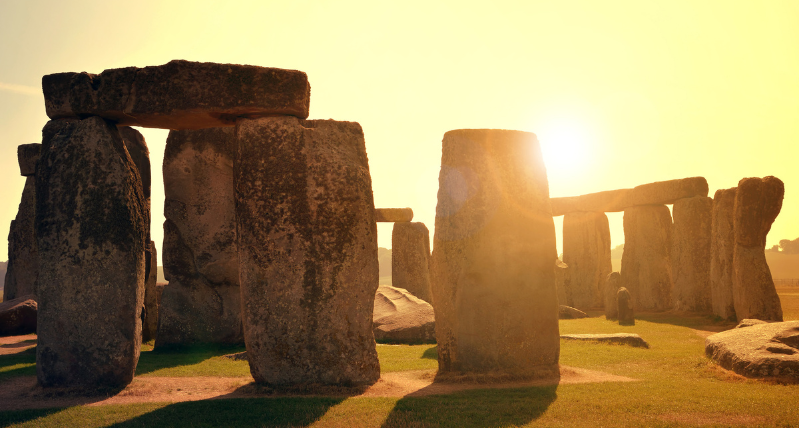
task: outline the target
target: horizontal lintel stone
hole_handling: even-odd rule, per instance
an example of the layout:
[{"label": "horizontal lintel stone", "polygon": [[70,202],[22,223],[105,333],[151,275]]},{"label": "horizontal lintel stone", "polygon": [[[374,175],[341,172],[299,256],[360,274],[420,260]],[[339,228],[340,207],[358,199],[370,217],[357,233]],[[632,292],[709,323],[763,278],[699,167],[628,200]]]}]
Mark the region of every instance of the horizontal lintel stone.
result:
[{"label": "horizontal lintel stone", "polygon": [[411,222],[413,218],[413,210],[410,208],[375,208],[375,214],[376,222]]},{"label": "horizontal lintel stone", "polygon": [[207,63],[173,60],[166,64],[141,68],[133,67],[106,70],[99,74],[69,72],[45,75],[42,81],[47,116],[53,119],[84,118],[90,116],[99,116],[120,125],[170,129],[176,130],[234,126],[237,118],[253,118],[271,116],[294,116],[305,119],[309,113],[310,87],[306,73],[299,71],[246,65]]}]

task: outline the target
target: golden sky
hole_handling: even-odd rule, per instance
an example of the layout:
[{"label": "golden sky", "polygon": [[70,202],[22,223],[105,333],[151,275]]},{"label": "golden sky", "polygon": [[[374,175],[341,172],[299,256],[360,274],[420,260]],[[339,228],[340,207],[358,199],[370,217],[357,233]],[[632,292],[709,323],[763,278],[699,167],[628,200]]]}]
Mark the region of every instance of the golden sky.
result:
[{"label": "golden sky", "polygon": [[[556,1],[432,2],[256,1],[248,2],[156,1],[32,1],[0,0],[0,178],[0,236],[5,236],[16,213],[24,180],[18,173],[16,146],[39,141],[46,119],[40,85],[42,75],[66,71],[98,72],[113,67],[160,65],[173,59],[248,64],[306,71],[312,87],[310,118],[358,121],[364,129],[377,207],[412,207],[416,218],[433,230],[443,133],[458,128],[499,128],[529,131],[538,134],[547,164],[551,196],[569,196],[691,176],[706,176],[711,189],[734,187],[742,177],[774,175],[786,182],[784,206],[768,237],[768,245],[799,237],[799,165],[796,146],[799,139],[799,1]],[[162,238],[163,189],[160,170],[167,130],[142,130],[150,147],[153,166],[153,237],[159,244]],[[622,214],[609,214],[613,246],[623,243]],[[379,246],[390,247],[391,224],[379,225]],[[0,245],[0,261],[8,258],[6,244]],[[556,219],[559,238],[562,223]]]}]

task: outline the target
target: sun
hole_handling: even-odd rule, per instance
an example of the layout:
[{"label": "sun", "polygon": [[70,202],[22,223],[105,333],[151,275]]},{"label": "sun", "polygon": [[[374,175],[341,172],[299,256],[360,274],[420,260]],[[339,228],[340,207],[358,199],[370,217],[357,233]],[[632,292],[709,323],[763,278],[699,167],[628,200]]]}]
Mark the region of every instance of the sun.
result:
[{"label": "sun", "polygon": [[590,158],[591,138],[586,126],[578,120],[571,118],[562,118],[544,123],[543,128],[535,131],[538,137],[547,171],[556,174],[575,172],[585,167]]}]

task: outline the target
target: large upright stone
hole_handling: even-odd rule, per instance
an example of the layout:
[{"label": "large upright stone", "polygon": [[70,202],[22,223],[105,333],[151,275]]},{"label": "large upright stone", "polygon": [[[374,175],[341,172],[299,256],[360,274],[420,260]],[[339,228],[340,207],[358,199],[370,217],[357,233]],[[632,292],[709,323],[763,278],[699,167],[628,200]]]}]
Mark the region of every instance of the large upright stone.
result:
[{"label": "large upright stone", "polygon": [[710,274],[712,307],[714,315],[726,320],[737,320],[733,296],[733,261],[735,244],[734,223],[734,205],[737,188],[718,189],[714,196],[712,217]]},{"label": "large upright stone", "polygon": [[554,268],[557,292],[559,305],[571,306],[573,303],[571,296],[570,275],[569,266],[558,259],[556,259]]},{"label": "large upright stone", "polygon": [[173,60],[166,64],[141,68],[133,67],[105,70],[101,74],[77,73],[71,72],[46,75],[42,80],[46,112],[51,119],[77,118],[95,115],[126,125],[179,130],[234,126],[237,118],[250,118],[274,115],[289,115],[304,118],[308,116],[310,89],[306,74],[300,71],[244,65],[207,63]]},{"label": "large upright stone", "polygon": [[612,270],[610,235],[609,225],[607,217],[603,212],[577,212],[564,215],[563,232],[563,261],[569,266],[572,306],[582,310],[603,307],[602,291],[605,280]]},{"label": "large upright stone", "polygon": [[628,290],[633,300],[633,305],[637,311],[664,311],[672,308],[672,276],[670,263],[671,217],[668,207],[664,205],[649,205],[625,209],[623,221],[625,244],[621,268],[621,286]]},{"label": "large upright stone", "polygon": [[772,321],[783,321],[783,315],[780,301],[765,256],[766,238],[772,224],[781,210],[784,193],[784,183],[776,177],[769,176],[764,178],[744,178],[738,184],[734,205],[734,229],[735,243],[733,261],[733,291],[735,312],[739,320],[748,318]]},{"label": "large upright stone", "polygon": [[17,214],[10,226],[8,240],[8,262],[4,285],[3,300],[6,301],[27,295],[35,295],[38,277],[39,261],[35,233],[35,206],[36,202],[35,179],[33,175],[41,144],[32,144],[19,146],[18,150],[21,173],[27,175]]},{"label": "large upright stone", "polygon": [[551,214],[547,176],[537,138],[533,133],[504,130],[454,130],[444,134],[433,252],[433,294],[440,375],[450,372],[501,373],[517,376],[548,376],[557,373],[559,356],[558,307],[554,268],[557,257],[554,224]]},{"label": "large upright stone", "polygon": [[607,191],[572,197],[552,198],[551,202],[553,215],[557,216],[572,212],[615,212],[622,211],[635,206],[672,204],[680,199],[708,195],[708,183],[704,177],[689,177],[691,178],[678,179],[644,184],[631,189],[624,189]]},{"label": "large upright stone", "polygon": [[37,375],[42,386],[58,385],[92,387],[100,385],[121,386],[132,380],[139,355],[141,327],[140,314],[144,293],[145,220],[143,216],[145,203],[140,176],[125,147],[117,127],[97,116],[78,121],[50,121],[43,130],[42,154],[36,172],[36,233],[39,252]]},{"label": "large upright stone", "polygon": [[606,277],[603,288],[605,316],[607,320],[613,320],[618,319],[619,315],[618,300],[618,292],[620,288],[621,278],[620,274],[617,272],[612,272]]},{"label": "large upright stone", "polygon": [[239,147],[235,167],[235,185],[242,305],[246,345],[251,372],[257,382],[278,385],[310,383],[353,385],[374,383],[380,375],[372,325],[375,294],[378,286],[377,232],[370,174],[362,129],[358,123],[327,120],[305,121],[288,116],[238,121],[236,129]]},{"label": "large upright stone", "polygon": [[711,232],[713,201],[710,197],[697,196],[676,201],[673,206],[673,225],[671,260],[673,285],[672,294],[674,302],[674,310],[707,313],[712,312],[710,277],[711,245]]},{"label": "large upright stone", "polygon": [[163,169],[165,196],[165,212],[163,254],[164,277],[170,282],[164,287],[159,314],[159,327],[155,347],[201,343],[239,343],[243,341],[236,232],[233,166],[236,149],[235,128],[212,128],[200,130],[171,131],[167,140]]},{"label": "large upright stone", "polygon": [[142,314],[142,341],[146,342],[156,338],[158,328],[159,296],[160,293],[157,288],[157,249],[154,241],[150,241],[145,256],[146,271],[145,274],[145,289]]},{"label": "large upright stone", "polygon": [[405,289],[413,295],[429,303],[432,302],[430,287],[430,254],[429,231],[423,223],[417,222],[394,223],[392,234],[392,285],[397,288]]}]

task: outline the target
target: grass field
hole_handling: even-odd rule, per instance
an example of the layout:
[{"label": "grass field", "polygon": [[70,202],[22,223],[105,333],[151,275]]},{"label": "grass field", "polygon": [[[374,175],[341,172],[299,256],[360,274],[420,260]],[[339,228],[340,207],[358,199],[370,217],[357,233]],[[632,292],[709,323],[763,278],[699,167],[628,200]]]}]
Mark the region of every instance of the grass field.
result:
[{"label": "grass field", "polygon": [[[252,426],[257,427],[404,427],[603,426],[799,426],[799,407],[795,403],[799,385],[782,385],[740,378],[719,368],[705,357],[702,331],[724,328],[708,317],[678,317],[673,314],[640,314],[635,326],[621,327],[594,313],[592,318],[577,320],[561,320],[561,334],[578,333],[630,332],[639,334],[649,342],[650,349],[565,341],[561,343],[561,364],[634,378],[638,381],[572,384],[506,389],[480,389],[445,395],[414,397],[286,397],[243,399],[220,399],[178,403],[146,403],[0,412],[0,426],[39,427],[81,426],[94,427]],[[191,352],[153,352],[145,345],[137,372],[137,376],[203,376],[236,377],[248,375],[248,363],[223,357],[226,353],[239,352],[240,348],[202,349]],[[436,369],[435,345],[403,346],[377,345],[383,372]],[[0,356],[0,383],[12,377],[35,374],[33,352],[27,351],[21,354]],[[780,290],[786,319],[799,319],[799,288]]]}]

